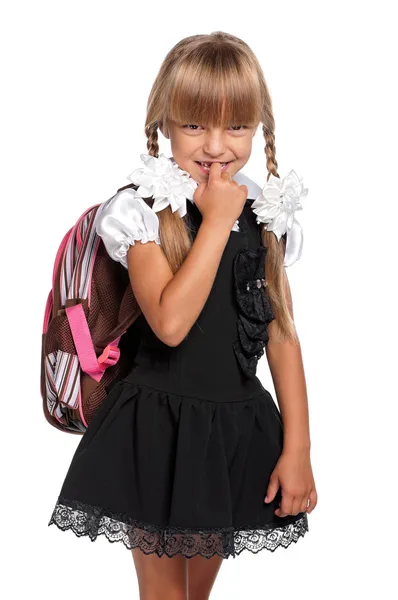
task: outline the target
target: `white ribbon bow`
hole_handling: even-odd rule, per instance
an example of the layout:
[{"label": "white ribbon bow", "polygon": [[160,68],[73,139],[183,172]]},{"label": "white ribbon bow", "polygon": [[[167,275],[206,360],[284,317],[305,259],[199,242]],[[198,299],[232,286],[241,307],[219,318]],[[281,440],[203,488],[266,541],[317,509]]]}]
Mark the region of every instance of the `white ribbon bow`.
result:
[{"label": "white ribbon bow", "polygon": [[267,223],[267,231],[273,231],[279,241],[282,235],[287,233],[286,249],[284,261],[284,266],[290,266],[300,258],[302,252],[303,242],[303,232],[300,224],[295,217],[295,211],[302,210],[301,201],[308,195],[308,188],[303,187],[302,178],[301,180],[293,169],[282,179],[278,178],[271,174],[269,181],[265,185],[261,193],[252,204],[253,212],[257,215],[256,219],[257,223]]},{"label": "white ribbon bow", "polygon": [[141,154],[140,157],[146,166],[134,170],[127,178],[133,183],[139,186],[136,193],[143,198],[153,197],[154,201],[152,208],[156,213],[170,205],[172,212],[178,211],[180,217],[184,217],[187,211],[186,204],[187,199],[193,201],[193,195],[198,185],[188,172],[179,168],[178,164],[161,153],[158,158],[147,154]]},{"label": "white ribbon bow", "polygon": [[[303,187],[302,181],[292,169],[283,179],[271,175],[269,180],[265,185],[261,193],[252,204],[252,210],[257,216],[257,223],[267,223],[267,231],[273,231],[279,240],[283,234],[287,232],[287,238],[284,265],[289,267],[300,258],[303,244],[303,234],[301,226],[294,216],[295,211],[302,210],[301,200],[307,196],[308,189]],[[187,198],[193,203],[193,196],[198,184],[187,171],[181,169],[173,157],[169,158],[161,153],[158,158],[147,154],[141,154],[140,158],[144,163],[144,167],[136,169],[126,178],[140,187],[135,191],[137,195],[143,198],[152,197],[154,201],[152,207],[155,212],[160,211],[170,205],[172,212],[178,211],[181,218],[187,214],[186,203]],[[237,220],[232,230],[239,230]]]}]

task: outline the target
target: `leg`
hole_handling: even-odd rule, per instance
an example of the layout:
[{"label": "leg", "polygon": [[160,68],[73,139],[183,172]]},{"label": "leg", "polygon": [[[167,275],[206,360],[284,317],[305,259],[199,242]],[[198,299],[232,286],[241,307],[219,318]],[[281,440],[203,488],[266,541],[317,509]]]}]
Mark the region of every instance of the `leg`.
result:
[{"label": "leg", "polygon": [[212,588],[222,563],[223,559],[216,555],[209,559],[199,556],[197,556],[187,559],[188,573],[188,600],[208,600]]},{"label": "leg", "polygon": [[138,548],[134,548],[132,552],[138,579],[140,600],[187,600],[187,575],[186,560],[184,556],[180,555],[170,558],[164,555],[160,558],[155,554],[151,554],[147,555]]}]

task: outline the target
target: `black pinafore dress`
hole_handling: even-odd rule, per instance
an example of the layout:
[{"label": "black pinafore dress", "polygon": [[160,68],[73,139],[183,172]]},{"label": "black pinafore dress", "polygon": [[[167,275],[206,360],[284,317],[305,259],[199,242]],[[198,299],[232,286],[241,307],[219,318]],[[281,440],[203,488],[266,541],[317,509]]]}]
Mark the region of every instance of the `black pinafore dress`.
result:
[{"label": "black pinafore dress", "polygon": [[[256,366],[268,340],[267,325],[274,318],[264,284],[266,251],[261,242],[260,231],[251,208],[252,199],[247,199],[239,219],[240,231],[231,231],[209,296],[197,320],[184,340],[176,347],[167,346],[156,337],[142,314],[132,326],[134,336],[140,335],[140,345],[132,360],[132,368],[127,376],[112,383],[107,396],[93,417],[75,452],[48,524],[55,524],[62,530],[71,530],[78,536],[88,536],[93,542],[102,533],[110,542],[121,541],[127,549],[139,548],[146,554],[154,553],[171,557],[181,553],[187,558],[199,555],[209,558],[216,554],[224,558],[234,557],[246,549],[252,552],[289,546],[308,531],[307,513],[278,517],[274,513],[281,499],[281,488],[270,504],[264,502],[270,476],[282,451],[283,441],[283,425],[280,413],[271,395],[256,376]],[[201,221],[201,213],[195,205],[188,201],[187,209],[194,238]]]}]

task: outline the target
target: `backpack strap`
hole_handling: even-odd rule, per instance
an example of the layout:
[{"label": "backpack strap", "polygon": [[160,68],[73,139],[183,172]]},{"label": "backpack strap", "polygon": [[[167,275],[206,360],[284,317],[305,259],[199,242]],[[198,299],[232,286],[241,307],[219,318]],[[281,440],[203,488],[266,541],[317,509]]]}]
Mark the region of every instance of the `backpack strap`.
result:
[{"label": "backpack strap", "polygon": [[[87,298],[89,307],[92,275],[96,256],[101,239],[96,232],[95,224],[98,217],[105,205],[105,203],[99,205],[95,205],[84,212],[78,220],[71,235],[68,239],[69,243],[65,255],[64,269],[70,263],[75,265],[69,281],[67,271],[64,279],[68,281],[68,295],[65,299],[65,309],[79,361],[81,370],[97,382],[101,380],[107,368],[116,364],[120,357],[120,350],[118,346],[121,336],[119,336],[106,346],[101,355],[97,358],[92,338],[83,307],[81,302],[67,307],[67,300],[82,299]],[[77,260],[72,260],[76,258],[71,253],[77,252]]]},{"label": "backpack strap", "polygon": [[66,313],[76,349],[79,359],[81,369],[97,382],[99,382],[107,368],[114,365],[118,362],[120,355],[120,349],[117,347],[120,340],[120,336],[105,348],[101,356],[97,358],[82,303],[64,308]]}]

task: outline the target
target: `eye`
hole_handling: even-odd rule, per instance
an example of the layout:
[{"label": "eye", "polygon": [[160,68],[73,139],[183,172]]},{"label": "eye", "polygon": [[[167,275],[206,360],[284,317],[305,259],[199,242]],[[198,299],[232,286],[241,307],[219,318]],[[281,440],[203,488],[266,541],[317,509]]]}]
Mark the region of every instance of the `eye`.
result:
[{"label": "eye", "polygon": [[[233,125],[229,127],[236,131],[240,131],[242,130],[238,128],[248,129],[246,125]],[[187,124],[183,125],[183,128],[198,128],[201,126],[194,124]],[[195,131],[198,129],[192,129]],[[235,128],[237,128],[238,129],[233,129]]]}]

